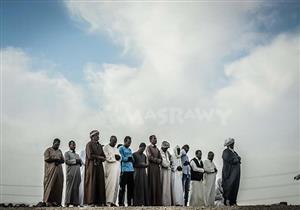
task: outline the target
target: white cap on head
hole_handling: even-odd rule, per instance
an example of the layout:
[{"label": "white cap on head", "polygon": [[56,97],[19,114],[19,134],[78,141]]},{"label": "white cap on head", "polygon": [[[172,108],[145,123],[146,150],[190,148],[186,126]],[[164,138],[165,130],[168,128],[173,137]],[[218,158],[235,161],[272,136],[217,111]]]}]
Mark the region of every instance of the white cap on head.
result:
[{"label": "white cap on head", "polygon": [[90,132],[90,137],[92,137],[94,135],[99,134],[99,131],[98,130],[94,130]]},{"label": "white cap on head", "polygon": [[232,145],[235,141],[233,138],[229,138],[225,140],[224,146],[228,146]]}]

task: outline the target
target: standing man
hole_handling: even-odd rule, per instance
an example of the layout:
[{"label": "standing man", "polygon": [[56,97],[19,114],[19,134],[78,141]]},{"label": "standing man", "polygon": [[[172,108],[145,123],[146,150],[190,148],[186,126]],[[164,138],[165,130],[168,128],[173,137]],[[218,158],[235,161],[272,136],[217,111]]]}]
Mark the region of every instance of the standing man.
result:
[{"label": "standing man", "polygon": [[239,188],[240,178],[240,169],[241,159],[239,155],[234,151],[234,146],[235,140],[232,138],[230,138],[226,140],[224,146],[227,147],[223,152],[222,158],[223,158],[222,182],[224,193],[224,204],[232,206],[237,204],[237,197]]},{"label": "standing man", "polygon": [[172,202],[171,194],[171,156],[169,152],[168,151],[168,147],[169,149],[170,145],[167,141],[163,141],[161,147],[161,155],[162,159],[161,168],[161,173],[162,191],[162,205],[165,206],[171,206]]},{"label": "standing man", "polygon": [[69,146],[70,150],[65,153],[66,173],[66,191],[65,204],[68,208],[69,205],[77,206],[80,204],[79,195],[79,187],[81,182],[81,178],[80,169],[82,162],[79,156],[75,151],[76,145],[75,143],[72,139],[69,143]]},{"label": "standing man", "polygon": [[91,141],[87,143],[86,148],[86,157],[85,174],[84,197],[84,203],[93,206],[105,206],[106,204],[105,182],[104,171],[102,161],[103,163],[106,159],[105,155],[103,151],[102,146],[99,142],[99,130],[92,130],[90,134]]},{"label": "standing man", "polygon": [[146,148],[146,144],[142,142],[139,146],[139,150],[133,154],[134,164],[133,162],[134,168],[134,206],[147,206],[149,205],[148,186],[148,177],[146,172],[146,168],[149,166],[148,161],[146,156],[144,152]]},{"label": "standing man", "polygon": [[201,161],[202,154],[201,150],[197,150],[195,153],[196,157],[192,159],[190,164],[191,168],[191,193],[190,200],[189,202],[190,206],[203,206],[205,205],[204,200],[204,192],[203,175],[204,171],[203,164],[202,159]]},{"label": "standing man", "polygon": [[204,161],[204,168],[205,172],[204,177],[205,182],[204,187],[204,197],[205,205],[210,207],[214,206],[214,205],[216,194],[215,188],[217,169],[213,161],[214,157],[214,153],[210,151],[208,154],[208,159]]},{"label": "standing man", "polygon": [[161,153],[160,152],[156,145],[157,141],[156,136],[154,135],[149,136],[150,144],[147,148],[147,151],[146,151],[149,163],[148,174],[148,180],[149,194],[150,192],[149,199],[149,205],[152,206],[161,206],[162,204],[162,195],[161,182],[160,165],[162,161]]},{"label": "standing man", "polygon": [[119,150],[121,157],[121,171],[120,184],[119,197],[118,202],[119,200],[119,206],[124,206],[124,196],[126,189],[126,185],[127,187],[127,204],[128,206],[132,206],[133,202],[134,179],[133,174],[134,176],[133,159],[132,152],[130,148],[129,148],[131,144],[131,138],[130,136],[126,136],[124,140],[124,145],[120,146]]},{"label": "standing man", "polygon": [[117,140],[116,136],[111,136],[110,139],[110,143],[104,147],[104,152],[106,157],[105,168],[105,179],[106,197],[107,205],[115,207],[116,205],[117,196],[118,192],[118,188],[120,172],[120,161],[121,157],[119,151],[115,146],[116,146]]},{"label": "standing man", "polygon": [[181,159],[183,167],[182,185],[183,186],[184,194],[184,206],[187,206],[189,196],[190,186],[191,176],[191,172],[189,158],[187,154],[189,150],[189,144],[188,146],[187,144],[183,146],[181,152]]},{"label": "standing man", "polygon": [[181,153],[180,148],[177,144],[176,147],[174,149],[174,153],[172,156],[171,166],[172,172],[171,179],[172,199],[172,205],[177,206],[183,206],[184,204],[183,194],[182,177],[182,170]]},{"label": "standing man", "polygon": [[60,141],[57,137],[53,142],[53,146],[47,149],[44,153],[44,159],[45,163],[44,168],[44,189],[43,202],[45,202],[47,206],[61,206],[62,198],[63,185],[64,179],[63,174],[62,165],[60,165],[64,163],[64,158],[62,153],[60,149],[59,150],[60,142]]},{"label": "standing man", "polygon": [[85,160],[86,156],[85,149],[83,149],[80,153],[80,159],[82,160],[82,164],[80,168],[81,174],[81,182],[79,188],[79,194],[80,206],[83,206],[84,202],[84,183],[85,177],[84,179],[85,169]]}]

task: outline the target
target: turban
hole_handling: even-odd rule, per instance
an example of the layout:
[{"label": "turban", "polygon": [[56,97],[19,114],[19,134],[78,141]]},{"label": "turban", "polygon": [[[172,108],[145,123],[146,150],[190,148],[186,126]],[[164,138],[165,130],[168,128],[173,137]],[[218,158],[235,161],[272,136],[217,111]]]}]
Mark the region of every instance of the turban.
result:
[{"label": "turban", "polygon": [[90,132],[90,137],[95,136],[93,135],[99,134],[99,131],[98,130],[94,130]]},{"label": "turban", "polygon": [[[180,153],[181,150],[179,146],[177,144],[174,149],[174,154],[176,158],[177,158],[181,157],[181,153],[180,155],[181,151]],[[178,154],[178,148],[180,151],[179,152]]]},{"label": "turban", "polygon": [[228,146],[233,144],[235,141],[233,138],[229,138],[225,140],[224,146]]},{"label": "turban", "polygon": [[163,141],[161,147],[164,148],[170,148],[170,144],[166,141]]}]

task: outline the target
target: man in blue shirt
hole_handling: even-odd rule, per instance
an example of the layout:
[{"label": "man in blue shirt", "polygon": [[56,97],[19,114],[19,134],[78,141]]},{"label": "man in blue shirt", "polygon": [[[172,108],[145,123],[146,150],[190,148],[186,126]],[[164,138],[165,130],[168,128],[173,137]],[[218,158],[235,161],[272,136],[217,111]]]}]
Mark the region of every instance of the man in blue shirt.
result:
[{"label": "man in blue shirt", "polygon": [[119,201],[119,206],[124,206],[124,196],[126,189],[126,184],[127,186],[127,202],[128,206],[132,206],[133,202],[134,179],[134,177],[133,158],[131,149],[129,148],[131,144],[131,138],[130,136],[126,136],[124,140],[124,145],[120,146],[119,151],[121,155],[121,168],[120,185],[118,201]]},{"label": "man in blue shirt", "polygon": [[183,146],[181,152],[181,159],[183,167],[183,174],[182,178],[184,194],[184,205],[187,206],[187,202],[188,202],[190,186],[191,176],[191,172],[189,158],[187,155],[187,154],[189,150],[189,144],[188,146],[187,144]]}]

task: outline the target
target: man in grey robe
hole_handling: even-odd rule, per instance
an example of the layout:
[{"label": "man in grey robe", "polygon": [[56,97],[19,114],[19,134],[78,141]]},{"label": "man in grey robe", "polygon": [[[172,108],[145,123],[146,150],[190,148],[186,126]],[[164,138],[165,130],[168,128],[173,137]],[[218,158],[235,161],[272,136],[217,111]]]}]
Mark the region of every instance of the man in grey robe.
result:
[{"label": "man in grey robe", "polygon": [[237,197],[239,188],[240,180],[240,169],[241,159],[239,155],[234,151],[234,144],[235,140],[232,138],[228,138],[225,142],[224,146],[228,147],[223,151],[222,159],[223,158],[222,182],[222,186],[224,191],[224,204],[232,206],[233,205],[237,205]]},{"label": "man in grey robe", "polygon": [[68,208],[69,205],[77,206],[80,204],[79,193],[79,187],[81,182],[81,178],[80,167],[82,164],[82,162],[79,156],[75,151],[76,145],[75,143],[72,139],[69,143],[69,147],[71,149],[65,153],[66,174],[66,191],[65,204]]},{"label": "man in grey robe", "polygon": [[133,153],[133,160],[134,160],[133,164],[134,168],[134,191],[133,202],[134,206],[147,206],[149,205],[148,184],[148,177],[146,172],[146,168],[149,166],[148,161],[146,156],[144,152],[146,148],[146,144],[145,143],[141,143],[137,152]]}]

